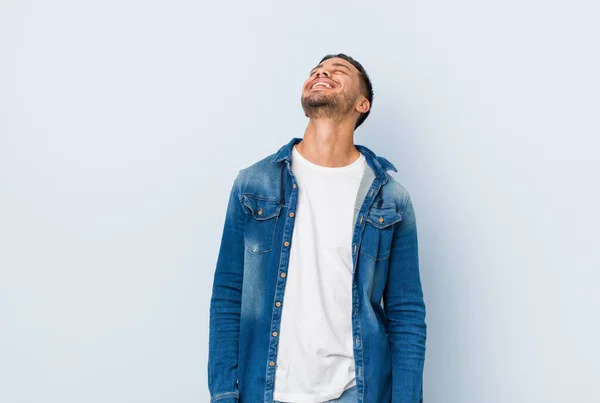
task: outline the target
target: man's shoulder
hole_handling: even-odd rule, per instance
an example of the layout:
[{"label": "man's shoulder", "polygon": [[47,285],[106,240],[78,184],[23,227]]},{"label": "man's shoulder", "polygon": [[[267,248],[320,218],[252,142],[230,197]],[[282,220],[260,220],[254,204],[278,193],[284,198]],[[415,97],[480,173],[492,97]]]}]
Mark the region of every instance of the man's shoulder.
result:
[{"label": "man's shoulder", "polygon": [[402,212],[405,208],[409,198],[410,197],[409,192],[405,186],[398,180],[387,172],[386,171],[387,182],[383,188],[386,195],[384,197],[390,200],[393,200],[397,210]]},{"label": "man's shoulder", "polygon": [[402,176],[402,172],[399,173],[398,170],[394,164],[384,156],[378,154],[374,154],[378,162],[385,171],[385,175],[387,179],[385,184],[382,188],[383,195],[382,196],[383,199],[392,200],[396,207],[397,211],[403,211],[410,197],[408,189],[403,185],[402,179],[398,179],[396,176],[392,176],[391,172],[395,172],[397,175]]},{"label": "man's shoulder", "polygon": [[400,180],[393,176],[388,172],[386,172],[387,181],[385,185],[389,192],[396,195],[403,195],[409,192],[407,189]]},{"label": "man's shoulder", "polygon": [[285,162],[273,162],[272,159],[276,153],[272,153],[256,161],[239,169],[236,180],[239,188],[240,194],[252,194],[267,197],[277,197],[274,192],[280,188],[279,183],[282,171],[282,165]]},{"label": "man's shoulder", "polygon": [[250,178],[255,177],[258,175],[262,176],[277,173],[279,173],[281,169],[281,164],[284,162],[273,162],[272,159],[275,154],[276,153],[272,153],[254,162],[249,165],[244,166],[239,169],[239,176],[245,178]]}]

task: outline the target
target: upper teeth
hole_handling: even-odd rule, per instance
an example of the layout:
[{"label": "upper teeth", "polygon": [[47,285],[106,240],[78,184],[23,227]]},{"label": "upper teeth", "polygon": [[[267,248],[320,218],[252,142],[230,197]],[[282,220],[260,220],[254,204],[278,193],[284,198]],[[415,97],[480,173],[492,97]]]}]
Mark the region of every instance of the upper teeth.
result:
[{"label": "upper teeth", "polygon": [[323,86],[328,87],[326,88],[331,88],[331,85],[329,83],[323,82],[318,82],[316,83],[311,87],[314,88],[320,85]]}]

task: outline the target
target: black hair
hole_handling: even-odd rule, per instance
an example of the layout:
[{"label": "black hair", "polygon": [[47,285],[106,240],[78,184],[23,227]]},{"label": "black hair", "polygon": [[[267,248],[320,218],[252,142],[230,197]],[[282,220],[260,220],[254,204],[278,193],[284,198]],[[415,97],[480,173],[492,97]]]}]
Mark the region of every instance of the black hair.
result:
[{"label": "black hair", "polygon": [[361,64],[357,61],[351,57],[347,55],[342,53],[337,54],[328,54],[322,58],[319,64],[325,60],[336,57],[343,59],[350,63],[359,71],[360,81],[360,89],[363,95],[369,100],[370,106],[369,110],[365,112],[360,115],[355,126],[355,130],[363,123],[370,113],[373,101],[374,93],[371,81],[367,73]]}]

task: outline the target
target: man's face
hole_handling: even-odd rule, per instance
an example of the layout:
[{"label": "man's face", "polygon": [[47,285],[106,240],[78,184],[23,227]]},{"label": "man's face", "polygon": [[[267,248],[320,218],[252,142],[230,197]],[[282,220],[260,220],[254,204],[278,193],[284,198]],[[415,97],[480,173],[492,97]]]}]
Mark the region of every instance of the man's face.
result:
[{"label": "man's face", "polygon": [[360,77],[359,72],[353,65],[341,58],[331,58],[324,61],[312,70],[303,85],[301,101],[306,116],[310,118],[341,118],[351,113],[364,97],[361,93],[360,88]]}]

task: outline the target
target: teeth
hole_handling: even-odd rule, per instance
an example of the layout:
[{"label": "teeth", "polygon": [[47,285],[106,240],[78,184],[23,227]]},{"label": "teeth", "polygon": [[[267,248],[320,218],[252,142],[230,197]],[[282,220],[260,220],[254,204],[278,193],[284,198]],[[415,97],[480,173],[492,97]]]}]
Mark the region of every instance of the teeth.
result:
[{"label": "teeth", "polygon": [[318,86],[325,86],[327,88],[331,88],[331,85],[325,82],[318,82],[312,86],[313,89],[317,87]]}]

